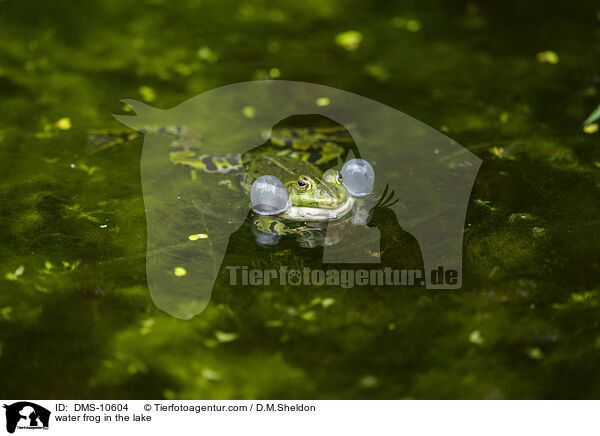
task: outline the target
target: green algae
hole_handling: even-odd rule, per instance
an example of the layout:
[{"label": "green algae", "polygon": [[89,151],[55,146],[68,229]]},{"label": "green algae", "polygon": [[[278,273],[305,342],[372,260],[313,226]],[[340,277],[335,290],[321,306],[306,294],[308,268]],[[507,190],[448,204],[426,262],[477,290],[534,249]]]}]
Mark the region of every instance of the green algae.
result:
[{"label": "green algae", "polygon": [[[600,185],[598,135],[582,132],[580,122],[595,123],[598,88],[598,36],[594,5],[584,1],[550,6],[542,2],[460,5],[435,0],[404,5],[310,0],[272,7],[263,2],[227,1],[120,2],[111,0],[75,3],[30,1],[4,2],[0,25],[0,91],[4,110],[0,122],[0,214],[1,218],[0,364],[4,398],[598,398],[600,394],[600,307],[598,303],[600,271]],[[203,315],[189,321],[176,320],[157,310],[145,284],[145,219],[139,172],[142,139],[134,135],[121,145],[93,153],[87,131],[121,128],[110,115],[124,111],[121,98],[140,98],[166,109],[210,88],[255,78],[278,78],[321,83],[361,94],[395,107],[439,129],[485,160],[475,184],[465,224],[463,289],[456,291],[426,291],[419,289],[308,287],[230,287],[225,270]],[[229,252],[226,262],[265,269],[283,266],[300,269],[313,265],[315,253],[298,253],[292,246],[263,251],[250,262],[245,251],[254,244],[251,235],[240,235],[240,249]],[[257,116],[250,106],[239,109],[247,116]],[[315,103],[322,107],[331,103],[324,97]]]}]

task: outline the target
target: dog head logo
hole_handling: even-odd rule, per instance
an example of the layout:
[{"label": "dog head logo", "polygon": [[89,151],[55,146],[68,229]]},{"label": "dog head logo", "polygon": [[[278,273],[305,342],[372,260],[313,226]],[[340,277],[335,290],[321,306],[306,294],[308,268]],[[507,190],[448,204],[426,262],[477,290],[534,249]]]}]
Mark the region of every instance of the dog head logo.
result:
[{"label": "dog head logo", "polygon": [[23,429],[48,429],[50,416],[51,412],[43,407],[31,402],[21,401],[23,402],[17,402],[10,405],[4,405],[6,416],[6,428],[9,433],[14,433],[16,428]]},{"label": "dog head logo", "polygon": [[[376,176],[376,186],[391,187],[399,201],[390,206],[403,229],[411,234],[418,242],[423,258],[425,286],[429,289],[457,289],[461,287],[463,227],[470,193],[481,162],[479,158],[440,132],[397,110],[364,97],[337,89],[309,83],[285,81],[255,81],[235,84],[205,92],[169,110],[159,110],[133,100],[124,100],[138,116],[114,116],[122,123],[145,134],[140,168],[147,223],[147,281],[153,300],[158,307],[176,317],[188,320],[206,307],[230,237],[246,219],[250,206],[247,192],[235,193],[228,181],[215,183],[204,177],[206,173],[226,173],[232,168],[245,170],[236,157],[260,146],[278,122],[293,115],[321,115],[348,129],[355,144],[354,151],[338,161],[338,169],[357,156],[373,165]],[[342,244],[324,244],[323,263],[361,262],[361,245],[377,238],[377,229],[364,228],[364,238],[349,238]],[[173,177],[174,166],[168,157],[177,154],[177,161],[193,168],[189,184]],[[441,283],[431,279],[440,268],[453,272],[453,281]],[[197,201],[199,186],[206,192],[206,184],[210,184],[211,201]],[[218,161],[203,158],[218,155]],[[195,241],[194,235],[207,241]]]}]

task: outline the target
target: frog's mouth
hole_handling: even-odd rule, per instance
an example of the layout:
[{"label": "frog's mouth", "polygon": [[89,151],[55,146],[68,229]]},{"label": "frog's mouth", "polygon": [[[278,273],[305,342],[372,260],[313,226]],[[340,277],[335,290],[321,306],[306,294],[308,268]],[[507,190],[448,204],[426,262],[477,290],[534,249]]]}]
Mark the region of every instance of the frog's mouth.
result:
[{"label": "frog's mouth", "polygon": [[292,206],[278,216],[287,219],[297,221],[323,221],[339,219],[351,212],[355,200],[350,196],[348,196],[347,200],[339,206],[335,208],[325,208],[303,207]]}]

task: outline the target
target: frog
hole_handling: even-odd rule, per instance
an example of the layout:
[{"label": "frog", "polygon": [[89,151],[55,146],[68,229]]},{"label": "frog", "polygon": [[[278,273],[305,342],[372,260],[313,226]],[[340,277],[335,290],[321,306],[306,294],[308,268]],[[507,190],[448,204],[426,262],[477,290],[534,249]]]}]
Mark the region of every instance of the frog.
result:
[{"label": "frog", "polygon": [[[346,128],[341,126],[325,127],[278,127],[262,133],[264,144],[245,153],[202,153],[202,139],[194,130],[184,126],[156,126],[143,129],[139,133],[158,133],[171,137],[168,154],[172,164],[189,168],[192,179],[196,177],[197,172],[211,173],[217,176],[238,176],[238,185],[249,197],[252,184],[259,177],[267,174],[277,177],[289,192],[289,207],[282,212],[272,215],[260,215],[254,212],[252,228],[259,245],[275,245],[283,236],[296,236],[300,246],[309,248],[337,243],[343,231],[333,232],[333,228],[342,227],[349,222],[367,224],[369,212],[369,200],[354,198],[344,186],[341,172],[333,168],[323,170],[322,168],[341,161],[341,157],[353,141]],[[124,132],[121,137],[117,136],[114,142],[119,143],[131,139],[131,132]],[[211,215],[210,205],[197,202],[195,207]],[[101,144],[102,149],[112,147],[108,141]],[[103,136],[96,131],[95,138]]]},{"label": "frog", "polygon": [[278,214],[265,216],[256,214],[253,218],[253,231],[262,244],[273,245],[283,236],[295,235],[301,247],[312,247],[330,244],[332,240],[325,237],[327,227],[326,223],[338,225],[344,222],[351,215],[357,199],[350,195],[343,183],[342,172],[332,168],[323,171],[320,167],[333,162],[341,157],[351,139],[344,128],[302,127],[298,128],[278,128],[262,134],[266,142],[261,146],[243,154],[201,154],[201,147],[191,141],[180,140],[170,148],[170,159],[173,164],[188,166],[194,170],[221,174],[240,173],[240,186],[249,197],[252,184],[259,177],[267,174],[278,178],[289,192],[289,207]]}]

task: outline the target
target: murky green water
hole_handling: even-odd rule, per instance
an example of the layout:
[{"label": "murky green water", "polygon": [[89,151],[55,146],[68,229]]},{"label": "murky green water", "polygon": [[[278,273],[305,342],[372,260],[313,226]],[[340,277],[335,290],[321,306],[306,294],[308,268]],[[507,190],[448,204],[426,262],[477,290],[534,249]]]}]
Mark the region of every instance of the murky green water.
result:
[{"label": "murky green water", "polygon": [[[0,342],[1,396],[17,398],[591,398],[600,395],[600,285],[600,151],[597,134],[583,133],[582,122],[600,102],[600,7],[584,0],[549,6],[546,2],[470,3],[455,1],[405,2],[395,5],[364,1],[306,1],[295,3],[151,0],[127,5],[120,1],[48,2],[0,0],[0,95],[3,110],[0,118],[1,232]],[[484,160],[471,197],[465,229],[463,288],[459,291],[426,291],[422,289],[287,287],[232,289],[221,279],[205,312],[190,321],[178,321],[155,308],[145,282],[146,229],[139,170],[142,139],[91,156],[87,130],[123,128],[109,114],[123,112],[122,98],[143,99],[155,106],[167,109],[205,90],[231,83],[268,77],[319,83],[363,95],[397,108],[446,133]],[[267,264],[299,262],[293,249],[285,246],[263,251]],[[250,233],[239,233],[226,256],[237,265],[252,240]]]}]

